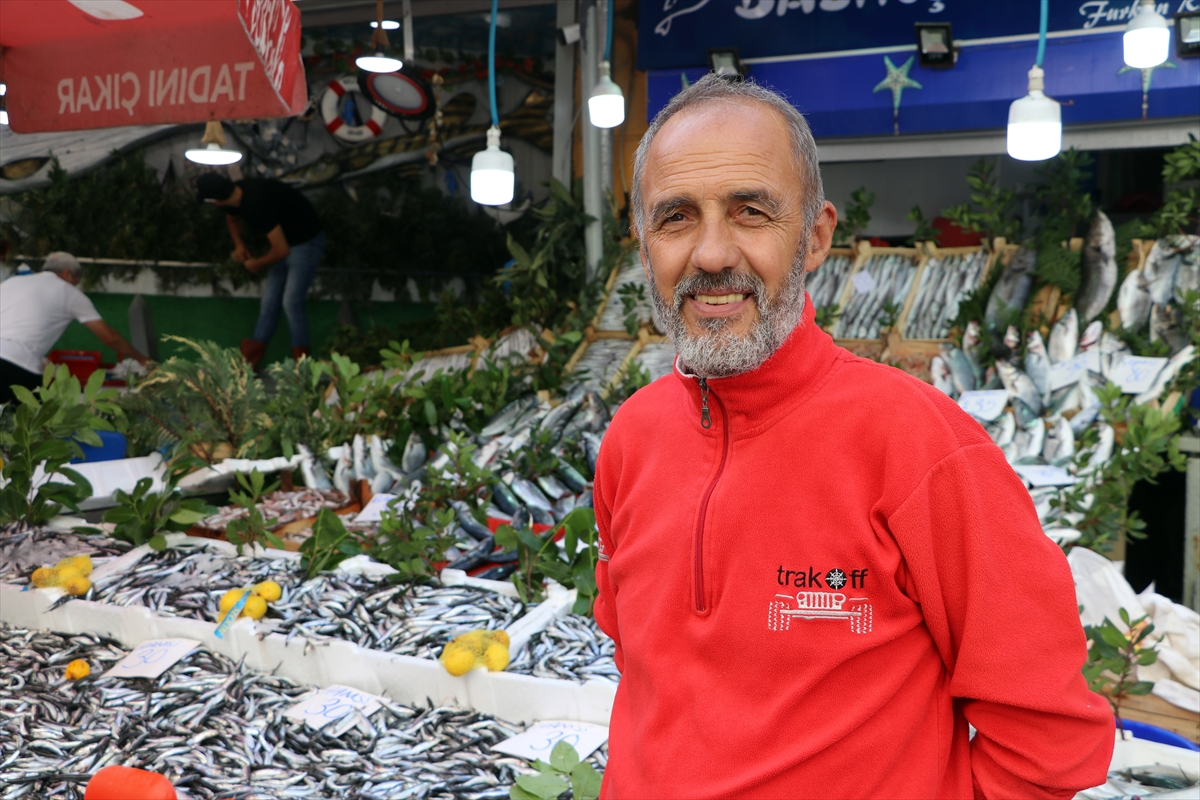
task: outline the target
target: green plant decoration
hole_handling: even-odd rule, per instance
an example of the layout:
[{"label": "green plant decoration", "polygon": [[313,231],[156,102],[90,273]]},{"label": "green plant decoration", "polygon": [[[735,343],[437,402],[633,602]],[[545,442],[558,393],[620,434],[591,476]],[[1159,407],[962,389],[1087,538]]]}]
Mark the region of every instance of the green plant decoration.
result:
[{"label": "green plant decoration", "polygon": [[852,246],[861,233],[865,231],[871,220],[870,209],[875,199],[875,193],[866,191],[864,186],[852,192],[844,214],[839,219],[834,234],[834,245],[839,246]]},{"label": "green plant decoration", "polygon": [[264,546],[264,543],[278,549],[284,549],[284,542],[271,531],[270,527],[276,520],[267,521],[263,516],[258,506],[264,496],[276,490],[279,486],[278,482],[266,486],[264,476],[254,469],[248,477],[242,473],[237,473],[236,479],[242,491],[231,489],[229,495],[231,502],[247,511],[247,515],[231,521],[226,527],[226,537],[236,547],[239,557],[245,546]]},{"label": "green plant decoration", "polygon": [[1118,614],[1128,630],[1128,635],[1106,617],[1099,626],[1085,626],[1085,634],[1089,644],[1088,658],[1082,670],[1091,690],[1102,694],[1110,704],[1120,729],[1124,730],[1120,712],[1121,703],[1129,697],[1148,695],[1153,688],[1153,682],[1136,680],[1136,666],[1149,666],[1157,661],[1156,645],[1145,644],[1147,638],[1155,629],[1146,616],[1131,621],[1127,611],[1121,607]]},{"label": "green plant decoration", "polygon": [[331,570],[346,559],[363,553],[362,544],[346,529],[339,516],[327,508],[320,511],[312,529],[312,535],[302,543],[299,549],[301,554],[301,565],[307,580],[311,580],[322,572]]},{"label": "green plant decoration", "polygon": [[[114,494],[116,506],[105,511],[101,520],[115,524],[111,536],[138,546],[146,544],[156,551],[166,548],[164,533],[186,531],[193,525],[215,513],[217,509],[204,503],[200,498],[189,498],[176,488],[174,478],[169,478],[167,486],[160,492],[150,492],[153,482],[151,478],[141,478],[132,492],[117,490]],[[86,532],[100,533],[100,529],[82,528]]]},{"label": "green plant decoration", "polygon": [[943,215],[961,228],[979,233],[987,239],[1003,236],[1010,242],[1018,241],[1021,235],[1022,225],[1016,211],[1016,201],[1012,192],[1000,188],[994,175],[995,165],[981,158],[969,171],[967,180],[971,190],[970,202],[944,210]]},{"label": "green plant decoration", "polygon": [[551,751],[549,763],[539,760],[533,762],[538,774],[516,776],[516,786],[511,787],[509,797],[513,800],[555,800],[569,790],[574,800],[598,800],[602,777],[589,763],[580,760],[577,752],[569,743],[560,740]]},{"label": "green plant decoration", "polygon": [[[540,602],[544,597],[544,584],[547,579],[552,579],[569,589],[577,589],[577,598],[573,610],[576,614],[591,615],[597,591],[595,569],[598,558],[598,540],[593,509],[577,508],[567,514],[560,526],[540,534],[534,534],[531,528],[516,529],[509,525],[500,526],[495,535],[496,543],[507,551],[516,551],[518,555],[518,567],[511,578],[522,601],[526,603]],[[560,527],[564,532],[561,549],[553,539]]]}]

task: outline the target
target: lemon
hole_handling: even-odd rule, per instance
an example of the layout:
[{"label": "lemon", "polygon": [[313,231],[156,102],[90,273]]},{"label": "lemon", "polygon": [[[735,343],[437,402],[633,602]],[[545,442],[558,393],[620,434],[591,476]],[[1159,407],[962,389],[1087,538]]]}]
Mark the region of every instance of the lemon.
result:
[{"label": "lemon", "polygon": [[89,577],[93,570],[93,565],[89,555],[78,555],[65,558],[59,561],[55,566],[60,569],[65,568],[72,568],[79,571],[79,573]]},{"label": "lemon", "polygon": [[280,585],[274,581],[268,580],[255,585],[252,590],[256,594],[267,602],[274,602],[280,599],[282,592]]},{"label": "lemon", "polygon": [[237,603],[241,598],[245,590],[238,588],[228,590],[222,597],[219,604],[219,616],[224,617]]},{"label": "lemon", "polygon": [[69,564],[68,566],[56,567],[58,585],[62,585],[76,577],[84,577],[83,572],[77,567]]},{"label": "lemon", "polygon": [[249,617],[256,620],[261,619],[265,614],[267,610],[267,602],[262,597],[253,594],[247,599],[240,616]]},{"label": "lemon", "polygon": [[446,648],[442,656],[443,665],[450,674],[456,676],[463,676],[474,667],[476,662],[476,656],[471,650],[451,643]]},{"label": "lemon", "polygon": [[491,636],[492,640],[501,644],[506,648],[510,645],[510,640],[506,631],[502,630],[496,630],[491,632]]},{"label": "lemon", "polygon": [[67,666],[64,673],[66,679],[74,681],[86,677],[90,674],[90,667],[87,661],[82,659],[77,659],[70,662]]},{"label": "lemon", "polygon": [[89,578],[83,575],[76,575],[60,583],[59,586],[68,594],[75,596],[81,596],[87,593],[90,589],[92,584]]},{"label": "lemon", "polygon": [[483,658],[484,663],[489,671],[503,671],[509,662],[509,652],[507,646],[499,642],[494,642],[486,648]]},{"label": "lemon", "polygon": [[476,655],[482,655],[486,647],[485,636],[486,632],[482,630],[475,630],[457,637],[452,641],[466,648]]},{"label": "lemon", "polygon": [[43,588],[57,585],[59,581],[58,576],[58,571],[53,568],[43,567],[34,571],[31,577],[31,583],[36,587]]}]

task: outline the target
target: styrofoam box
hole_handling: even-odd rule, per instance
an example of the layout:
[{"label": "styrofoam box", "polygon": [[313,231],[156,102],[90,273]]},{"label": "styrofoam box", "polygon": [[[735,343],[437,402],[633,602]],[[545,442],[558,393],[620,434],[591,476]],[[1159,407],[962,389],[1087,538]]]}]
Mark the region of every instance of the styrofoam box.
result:
[{"label": "styrofoam box", "polygon": [[[247,667],[324,688],[332,684],[346,685],[412,705],[430,700],[437,705],[454,704],[516,723],[553,719],[608,724],[617,686],[607,680],[571,681],[475,670],[460,678],[449,675],[437,660],[387,653],[337,639],[312,646],[300,638],[289,642],[282,633],[259,634],[255,621],[243,617],[229,627],[224,638],[215,637],[213,622],[180,617],[159,616],[144,606],[121,606],[77,599],[50,610],[63,593],[57,588],[37,589],[0,582],[0,621],[16,627],[48,630],[66,634],[88,633],[109,636],[129,648],[155,638],[188,638],[198,640],[209,649],[236,660],[244,658]],[[547,600],[509,626],[510,652],[516,652],[533,635],[570,610],[576,594],[552,584]],[[145,545],[95,568],[94,583],[130,568],[150,551]],[[170,546],[186,542],[233,554],[236,549],[227,542],[173,534],[167,537]],[[255,551],[261,557],[295,559],[300,554],[270,549]],[[511,584],[473,579],[462,580],[448,574],[449,581],[484,587],[492,583],[511,589]]]}]

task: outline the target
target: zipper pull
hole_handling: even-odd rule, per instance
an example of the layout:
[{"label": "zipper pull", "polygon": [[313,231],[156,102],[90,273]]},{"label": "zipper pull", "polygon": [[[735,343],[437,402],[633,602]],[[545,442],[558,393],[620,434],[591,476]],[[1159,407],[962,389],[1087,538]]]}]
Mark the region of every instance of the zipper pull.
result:
[{"label": "zipper pull", "polygon": [[701,391],[702,406],[701,407],[701,417],[702,427],[706,429],[711,428],[712,422],[708,403],[709,387],[705,378],[700,378],[699,383]]}]

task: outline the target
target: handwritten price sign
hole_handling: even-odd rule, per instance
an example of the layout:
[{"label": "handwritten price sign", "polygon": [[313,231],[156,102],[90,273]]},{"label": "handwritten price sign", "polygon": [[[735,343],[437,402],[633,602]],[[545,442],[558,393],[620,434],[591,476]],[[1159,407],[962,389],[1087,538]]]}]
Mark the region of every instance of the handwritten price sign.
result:
[{"label": "handwritten price sign", "polygon": [[138,677],[156,678],[202,644],[198,640],[184,639],[161,639],[143,642],[105,673],[105,677],[133,678]]},{"label": "handwritten price sign", "polygon": [[332,685],[302,700],[286,712],[285,716],[306,724],[315,729],[319,729],[329,723],[357,710],[368,717],[381,707],[378,697],[374,695],[342,685]]},{"label": "handwritten price sign", "polygon": [[[1089,357],[1086,352],[1081,353],[1066,361],[1053,364],[1050,369],[1050,390],[1055,391],[1060,388],[1078,383],[1082,378],[1086,377],[1089,370]],[[1099,372],[1098,363],[1095,371]]]},{"label": "handwritten price sign", "polygon": [[1127,355],[1112,365],[1109,375],[1110,380],[1120,386],[1124,393],[1139,394],[1148,390],[1158,375],[1167,363],[1169,359],[1163,358],[1143,357]]},{"label": "handwritten price sign", "polygon": [[556,721],[544,721],[536,724],[524,732],[494,745],[491,749],[529,760],[539,759],[549,761],[550,753],[559,741],[564,741],[573,746],[583,760],[608,739],[608,727],[582,722]]},{"label": "handwritten price sign", "polygon": [[1077,482],[1077,479],[1059,467],[1044,465],[1017,465],[1013,467],[1019,476],[1033,487],[1050,486],[1060,486],[1071,485]]},{"label": "handwritten price sign", "polygon": [[980,420],[987,422],[994,420],[1002,413],[1008,401],[1008,393],[1004,390],[965,391],[959,398],[959,405],[965,411]]}]

